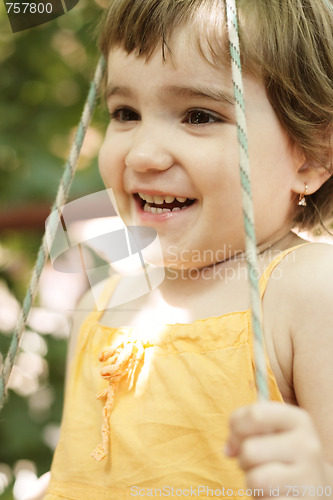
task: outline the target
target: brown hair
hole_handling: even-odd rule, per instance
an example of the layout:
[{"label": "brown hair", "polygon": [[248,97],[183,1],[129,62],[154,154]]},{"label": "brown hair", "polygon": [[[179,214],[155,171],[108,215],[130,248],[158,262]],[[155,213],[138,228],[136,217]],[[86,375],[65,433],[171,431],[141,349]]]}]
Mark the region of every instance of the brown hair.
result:
[{"label": "brown hair", "polygon": [[[294,144],[298,145],[305,154],[308,164],[333,172],[332,154],[333,113],[333,0],[238,0],[240,39],[243,70],[261,77],[265,85],[269,100],[284,129]],[[162,46],[163,58],[166,49],[171,52],[168,44],[175,29],[190,21],[193,23],[197,44],[203,56],[212,64],[225,63],[228,57],[228,43],[225,26],[225,0],[111,0],[106,14],[100,38],[100,48],[106,58],[111,47],[120,46],[127,52],[149,57],[157,47]],[[318,191],[307,197],[307,207],[300,207],[295,203],[294,224],[304,229],[312,227],[333,216],[333,177],[330,177]]]}]

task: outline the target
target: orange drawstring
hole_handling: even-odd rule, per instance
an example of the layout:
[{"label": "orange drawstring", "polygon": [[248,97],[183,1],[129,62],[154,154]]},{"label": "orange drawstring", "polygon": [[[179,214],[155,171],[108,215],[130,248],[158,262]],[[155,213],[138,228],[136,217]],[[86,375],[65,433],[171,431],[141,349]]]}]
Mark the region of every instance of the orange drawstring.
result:
[{"label": "orange drawstring", "polygon": [[101,353],[98,359],[102,362],[108,361],[109,363],[101,369],[101,376],[109,381],[107,388],[97,395],[97,399],[101,400],[105,400],[103,411],[102,438],[102,442],[96,448],[91,455],[96,461],[100,461],[107,456],[110,437],[110,419],[111,413],[114,403],[114,399],[118,389],[120,381],[127,375],[129,383],[129,391],[133,387],[135,372],[139,363],[143,359],[144,353],[144,347],[142,341],[136,340],[123,343],[116,348],[106,347]]}]

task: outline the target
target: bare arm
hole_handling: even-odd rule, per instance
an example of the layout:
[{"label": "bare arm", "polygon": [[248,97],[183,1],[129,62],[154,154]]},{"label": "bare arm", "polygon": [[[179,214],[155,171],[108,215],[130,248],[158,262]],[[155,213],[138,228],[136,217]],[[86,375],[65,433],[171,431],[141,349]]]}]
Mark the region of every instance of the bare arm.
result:
[{"label": "bare arm", "polygon": [[[332,311],[333,287],[333,247],[324,245],[311,245],[300,249],[297,259],[286,264],[284,270],[288,279],[288,285],[279,291],[283,294],[274,306],[282,311],[281,303],[286,310],[284,324],[289,325],[288,332],[291,341],[292,351],[290,371],[297,406],[274,403],[258,404],[238,410],[231,418],[231,435],[226,452],[232,457],[237,457],[240,465],[245,471],[249,487],[263,489],[265,497],[272,497],[270,487],[280,487],[280,496],[293,496],[293,492],[281,489],[290,486],[302,488],[298,496],[317,498],[321,495],[321,487],[329,486],[324,496],[333,498],[333,434],[332,425],[333,403],[332,393],[333,379],[333,315]],[[288,357],[282,348],[279,353],[281,366],[284,366],[283,356]]]}]

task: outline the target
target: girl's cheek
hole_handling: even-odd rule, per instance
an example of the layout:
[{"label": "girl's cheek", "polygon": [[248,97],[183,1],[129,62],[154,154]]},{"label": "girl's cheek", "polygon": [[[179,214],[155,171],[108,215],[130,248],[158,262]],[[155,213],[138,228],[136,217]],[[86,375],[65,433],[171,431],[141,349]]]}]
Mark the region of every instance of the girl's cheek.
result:
[{"label": "girl's cheek", "polygon": [[98,159],[98,164],[100,173],[105,184],[109,183],[109,179],[111,175],[113,163],[113,158],[112,149],[110,146],[110,142],[106,137],[103,142],[99,152]]},{"label": "girl's cheek", "polygon": [[105,155],[103,149],[103,145],[102,148],[100,150],[98,157],[98,165],[101,177],[106,185],[106,177],[107,171],[105,161]]},{"label": "girl's cheek", "polygon": [[112,188],[117,191],[122,184],[124,173],[124,164],[123,157],[117,146],[114,141],[110,141],[106,139],[102,145],[99,152],[98,159],[98,163],[100,174],[104,183],[106,188]]}]

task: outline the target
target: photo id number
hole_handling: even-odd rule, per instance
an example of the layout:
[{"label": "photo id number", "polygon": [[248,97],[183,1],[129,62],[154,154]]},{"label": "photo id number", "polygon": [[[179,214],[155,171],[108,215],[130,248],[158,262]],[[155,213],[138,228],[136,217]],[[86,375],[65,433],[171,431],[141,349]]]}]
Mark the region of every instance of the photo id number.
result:
[{"label": "photo id number", "polygon": [[48,14],[52,13],[52,3],[33,3],[21,2],[23,3],[18,2],[12,3],[6,2],[6,8],[7,14],[11,13],[12,14],[31,14],[40,13],[38,14],[48,13]]},{"label": "photo id number", "polygon": [[332,489],[331,486],[325,486],[318,485],[320,486],[285,486],[286,491],[285,495],[288,497],[303,497],[307,496],[312,497],[330,497],[332,493]]}]

